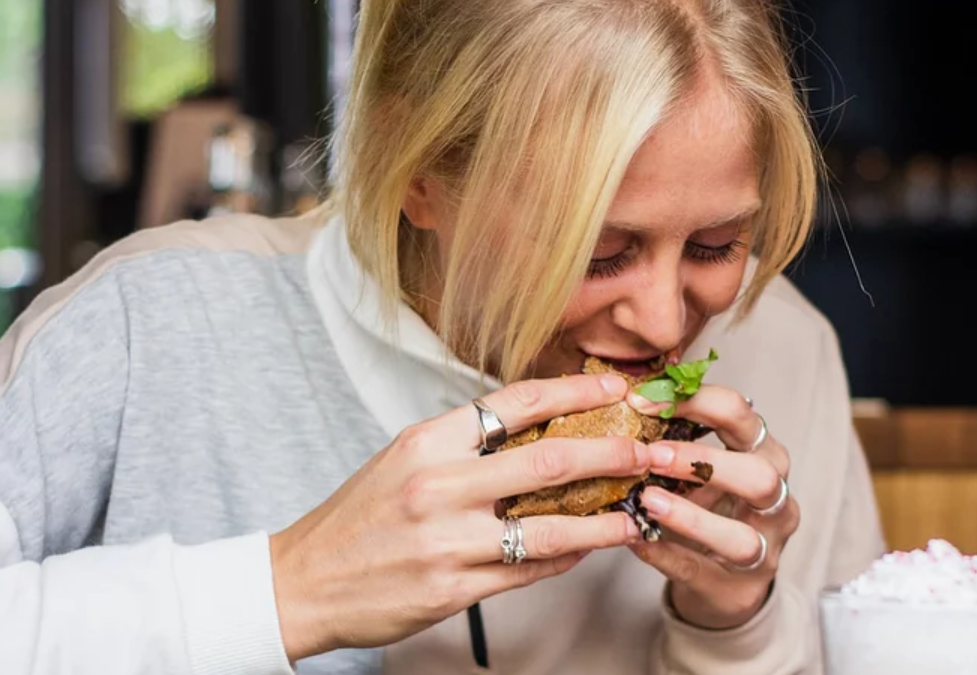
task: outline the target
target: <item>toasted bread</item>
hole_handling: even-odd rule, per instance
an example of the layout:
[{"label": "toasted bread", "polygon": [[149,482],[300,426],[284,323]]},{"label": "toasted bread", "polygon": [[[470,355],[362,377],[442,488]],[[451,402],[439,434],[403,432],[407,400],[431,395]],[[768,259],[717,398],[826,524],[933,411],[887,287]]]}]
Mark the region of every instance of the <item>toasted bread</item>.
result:
[{"label": "toasted bread", "polygon": [[[649,518],[640,504],[640,496],[646,486],[655,485],[680,495],[699,487],[704,483],[660,476],[648,472],[631,477],[599,477],[575,481],[561,486],[545,488],[536,492],[513,496],[502,501],[505,514],[511,517],[525,517],[547,515],[589,516],[615,510],[627,511],[636,520],[645,539],[655,539],[661,534],[657,524]],[[647,444],[663,440],[692,441],[708,434],[711,430],[682,419],[664,419],[642,415],[624,401],[588,411],[561,416],[513,435],[501,450],[506,451],[544,438],[597,438],[609,436],[625,436]],[[645,377],[636,378],[620,373],[633,387],[662,374],[664,370],[664,358],[652,363],[652,370]],[[617,372],[608,364],[590,356],[584,366],[584,373]],[[711,467],[703,464],[697,474],[706,482],[711,475]]]}]

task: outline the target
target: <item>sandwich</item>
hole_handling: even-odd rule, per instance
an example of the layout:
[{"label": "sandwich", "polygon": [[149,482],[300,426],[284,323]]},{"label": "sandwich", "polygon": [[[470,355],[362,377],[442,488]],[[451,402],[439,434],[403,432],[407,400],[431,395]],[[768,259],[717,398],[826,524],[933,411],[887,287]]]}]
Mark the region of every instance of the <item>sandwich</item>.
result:
[{"label": "sandwich", "polygon": [[[697,392],[711,363],[718,358],[712,350],[707,359],[668,365],[665,355],[650,362],[648,374],[638,378],[616,371],[610,364],[595,357],[587,357],[582,372],[590,374],[614,373],[622,376],[636,392],[654,402],[671,404],[657,416],[639,414],[625,401],[587,411],[560,416],[513,435],[500,450],[504,451],[546,438],[596,438],[610,436],[625,436],[646,444],[664,440],[695,441],[711,433],[711,429],[675,416],[675,404],[689,398]],[[646,541],[656,541],[662,534],[659,524],[652,519],[641,504],[641,494],[647,486],[655,486],[682,495],[701,487],[711,479],[713,468],[710,464],[696,462],[692,468],[697,481],[660,476],[650,472],[630,477],[600,477],[581,480],[503,499],[502,508],[506,516],[519,518],[544,515],[587,516],[623,510],[633,518]]]}]

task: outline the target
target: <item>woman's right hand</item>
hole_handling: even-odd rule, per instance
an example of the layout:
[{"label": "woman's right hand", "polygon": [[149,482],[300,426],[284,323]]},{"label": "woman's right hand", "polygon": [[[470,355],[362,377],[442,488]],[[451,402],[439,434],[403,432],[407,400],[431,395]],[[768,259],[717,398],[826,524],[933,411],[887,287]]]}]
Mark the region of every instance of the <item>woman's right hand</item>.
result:
[{"label": "woman's right hand", "polygon": [[[588,477],[640,475],[652,465],[647,446],[625,438],[545,440],[479,458],[481,439],[475,406],[468,405],[406,430],[374,457],[322,505],[285,530],[270,537],[276,598],[285,648],[291,662],[339,648],[368,648],[394,643],[454,615],[486,597],[568,571],[590,550],[634,543],[640,537],[629,516],[618,512],[584,518],[550,516],[523,519],[527,560],[514,566],[502,564],[503,525],[493,510],[498,499]],[[510,434],[551,418],[624,400],[628,384],[616,375],[585,375],[515,383],[483,399],[505,424]]]}]

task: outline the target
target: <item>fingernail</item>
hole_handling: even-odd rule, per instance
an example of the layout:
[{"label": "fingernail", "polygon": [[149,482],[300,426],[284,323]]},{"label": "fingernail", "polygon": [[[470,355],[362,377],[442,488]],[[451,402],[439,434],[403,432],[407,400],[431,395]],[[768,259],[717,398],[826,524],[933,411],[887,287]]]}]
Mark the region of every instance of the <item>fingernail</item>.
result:
[{"label": "fingernail", "polygon": [[615,375],[606,375],[601,377],[600,381],[603,388],[610,394],[615,397],[620,397],[624,395],[627,389],[627,383],[622,377]]},{"label": "fingernail", "polygon": [[671,509],[671,504],[666,498],[653,494],[645,497],[643,500],[645,507],[652,516],[663,517],[668,515]]},{"label": "fingernail", "polygon": [[642,452],[643,457],[651,467],[665,467],[669,466],[674,462],[676,454],[674,449],[667,445],[654,444],[646,446]]},{"label": "fingernail", "polygon": [[672,404],[668,403],[659,403],[653,402],[632,391],[628,396],[628,404],[639,413],[650,416],[659,414]]}]

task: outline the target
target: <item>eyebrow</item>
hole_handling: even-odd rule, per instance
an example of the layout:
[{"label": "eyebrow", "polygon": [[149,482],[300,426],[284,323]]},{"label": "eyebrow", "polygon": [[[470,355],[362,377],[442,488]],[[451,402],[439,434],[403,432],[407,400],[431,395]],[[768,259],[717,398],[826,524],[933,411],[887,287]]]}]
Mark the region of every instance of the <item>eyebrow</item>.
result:
[{"label": "eyebrow", "polygon": [[[696,231],[711,230],[755,216],[759,211],[762,206],[758,201],[742,209],[737,212],[695,228]],[[639,223],[628,221],[605,221],[603,228],[624,231],[644,231],[655,228],[655,225],[648,223]]]}]

